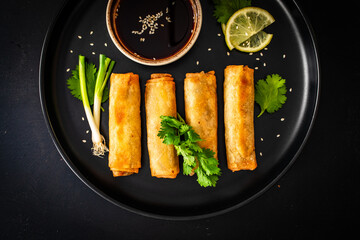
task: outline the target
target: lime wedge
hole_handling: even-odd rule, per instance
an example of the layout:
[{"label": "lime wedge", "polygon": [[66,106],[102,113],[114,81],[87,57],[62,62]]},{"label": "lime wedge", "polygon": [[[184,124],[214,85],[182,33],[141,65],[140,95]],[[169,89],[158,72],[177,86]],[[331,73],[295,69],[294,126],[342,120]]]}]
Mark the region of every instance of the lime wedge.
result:
[{"label": "lime wedge", "polygon": [[244,42],[252,36],[263,30],[266,27],[273,23],[275,20],[271,14],[265,10],[257,7],[247,7],[239,10],[232,15],[228,21],[226,25],[225,32],[225,40],[227,45],[230,50]]},{"label": "lime wedge", "polygon": [[237,46],[233,46],[238,50],[244,52],[257,52],[261,50],[267,46],[270,43],[273,36],[273,34],[269,34],[263,31],[261,31],[259,32],[243,42],[239,45]]}]

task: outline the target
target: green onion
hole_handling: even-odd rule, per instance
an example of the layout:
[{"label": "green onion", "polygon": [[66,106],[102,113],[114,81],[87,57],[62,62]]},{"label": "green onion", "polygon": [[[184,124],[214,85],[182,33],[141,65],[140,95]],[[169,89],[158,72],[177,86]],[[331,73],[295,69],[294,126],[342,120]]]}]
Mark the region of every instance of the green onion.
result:
[{"label": "green onion", "polygon": [[102,157],[108,150],[104,138],[101,134],[99,129],[100,121],[101,100],[102,100],[103,91],[106,85],[107,80],[110,75],[115,62],[108,58],[104,55],[100,53],[99,60],[99,69],[96,80],[95,87],[93,113],[92,113],[88,97],[86,84],[85,63],[85,57],[79,54],[79,74],[81,95],[82,99],[83,105],[86,115],[92,134],[92,139],[93,145],[92,149],[93,155]]}]

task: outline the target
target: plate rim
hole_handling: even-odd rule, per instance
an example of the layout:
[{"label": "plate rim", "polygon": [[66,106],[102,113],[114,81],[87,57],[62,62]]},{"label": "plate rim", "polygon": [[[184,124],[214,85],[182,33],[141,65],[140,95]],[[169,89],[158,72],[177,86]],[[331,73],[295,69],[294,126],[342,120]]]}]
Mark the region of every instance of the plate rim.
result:
[{"label": "plate rim", "polygon": [[195,220],[213,217],[230,212],[243,206],[256,199],[270,189],[291,167],[296,160],[306,144],[314,125],[316,117],[318,113],[321,84],[321,74],[319,54],[315,33],[308,19],[301,9],[296,0],[292,0],[300,14],[303,20],[310,37],[316,65],[316,92],[313,110],[311,119],[305,135],[298,149],[292,158],[276,177],[272,179],[269,183],[265,184],[263,188],[248,198],[232,206],[212,212],[195,215],[179,216],[160,214],[150,212],[135,208],[120,202],[108,195],[88,180],[74,164],[63,149],[59,140],[55,133],[53,126],[51,122],[46,102],[44,77],[45,79],[45,62],[52,34],[58,21],[64,10],[72,0],[65,0],[57,13],[53,18],[47,30],[44,38],[40,56],[39,73],[39,95],[41,108],[47,129],[56,148],[63,160],[76,176],[89,188],[104,199],[121,208],[126,211],[147,217],[165,220]]}]

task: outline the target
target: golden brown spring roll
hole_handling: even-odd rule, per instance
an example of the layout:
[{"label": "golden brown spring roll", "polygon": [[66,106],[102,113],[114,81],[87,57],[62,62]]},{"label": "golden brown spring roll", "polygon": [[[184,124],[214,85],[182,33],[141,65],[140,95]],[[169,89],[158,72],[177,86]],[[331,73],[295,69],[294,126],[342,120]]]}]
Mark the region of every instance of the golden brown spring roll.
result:
[{"label": "golden brown spring roll", "polygon": [[255,153],[254,132],[254,70],[246,66],[241,65],[239,66],[231,65],[233,66],[227,66],[224,72],[225,76],[224,85],[224,113],[225,135],[225,139],[226,149],[228,168],[233,171],[246,170],[254,170],[257,166]]},{"label": "golden brown spring roll", "polygon": [[131,73],[121,74],[115,74],[113,73],[110,78],[109,111],[109,165],[114,177],[131,175],[138,172],[141,165],[141,129],[140,106],[140,96],[139,75]]},{"label": "golden brown spring roll", "polygon": [[170,74],[153,74],[146,84],[145,97],[146,120],[147,128],[147,136],[148,148],[150,163],[151,175],[160,178],[175,178],[179,172],[179,161],[174,146],[162,143],[163,140],[157,136],[160,129],[160,124],[161,122],[160,115],[177,117],[175,90],[175,83]]},{"label": "golden brown spring roll", "polygon": [[213,70],[207,73],[202,72],[198,73],[187,73],[184,82],[184,89],[185,109],[186,121],[204,141],[198,142],[199,146],[204,148],[208,148],[215,152],[215,158],[217,158],[217,129],[218,125],[217,112],[217,94],[216,89],[217,89],[215,73]]}]

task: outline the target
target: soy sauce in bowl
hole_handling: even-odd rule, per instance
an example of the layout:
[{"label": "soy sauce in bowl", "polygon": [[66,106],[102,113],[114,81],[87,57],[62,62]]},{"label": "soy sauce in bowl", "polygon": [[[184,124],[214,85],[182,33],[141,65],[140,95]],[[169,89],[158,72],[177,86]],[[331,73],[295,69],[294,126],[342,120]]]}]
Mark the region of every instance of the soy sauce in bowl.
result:
[{"label": "soy sauce in bowl", "polygon": [[140,63],[148,65],[163,65],[175,61],[185,54],[192,46],[195,42],[200,31],[201,25],[201,7],[198,0],[120,0],[115,1],[109,0],[107,19],[108,29],[113,41],[120,51],[133,60]]}]

